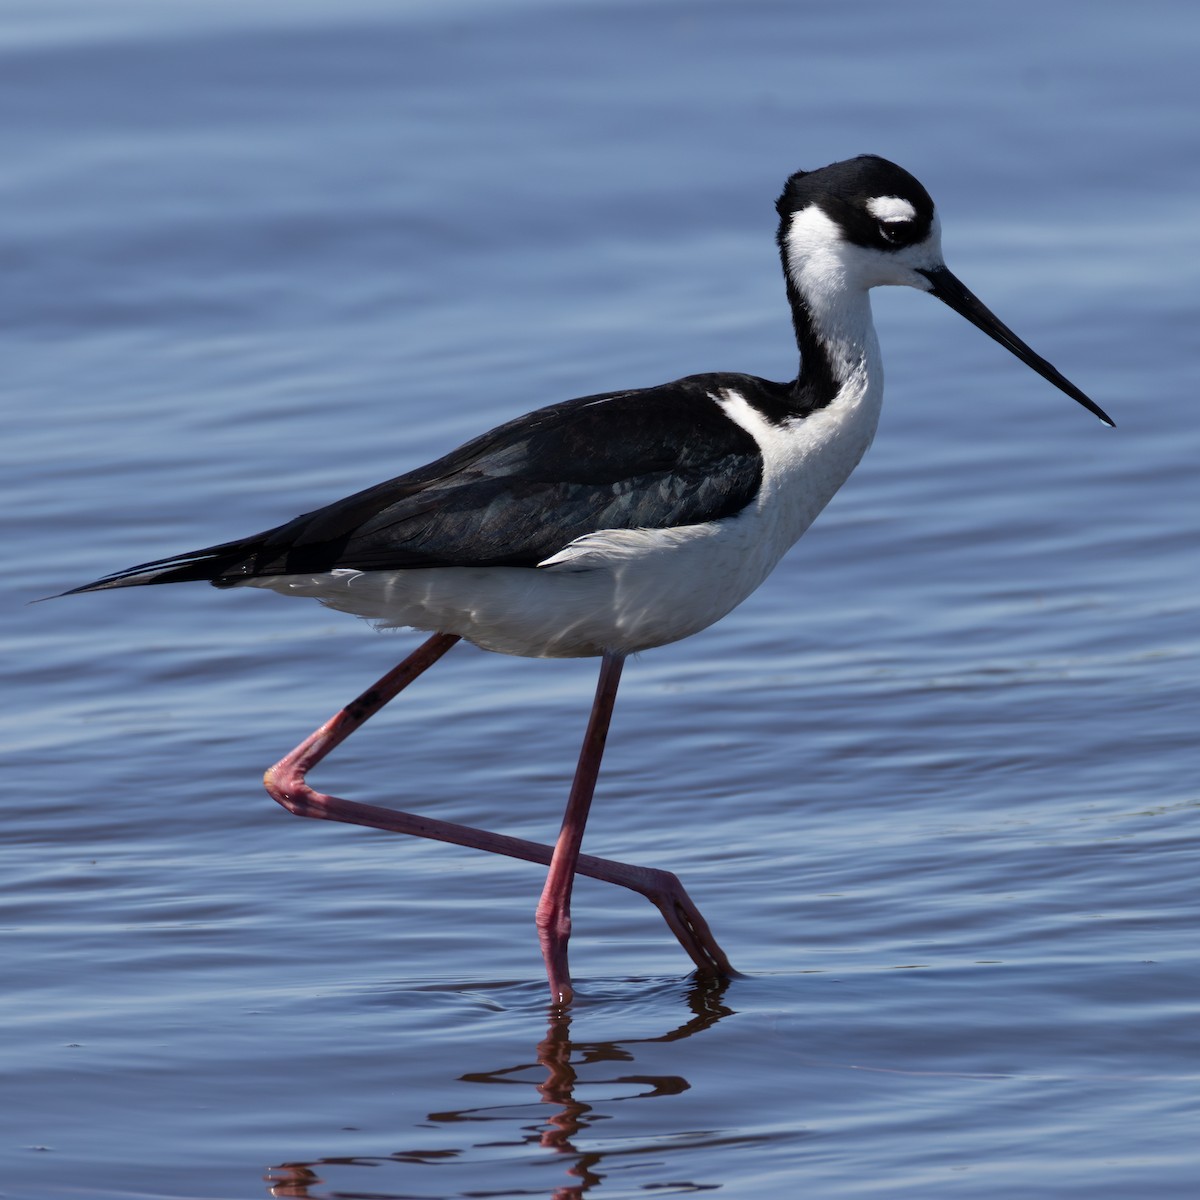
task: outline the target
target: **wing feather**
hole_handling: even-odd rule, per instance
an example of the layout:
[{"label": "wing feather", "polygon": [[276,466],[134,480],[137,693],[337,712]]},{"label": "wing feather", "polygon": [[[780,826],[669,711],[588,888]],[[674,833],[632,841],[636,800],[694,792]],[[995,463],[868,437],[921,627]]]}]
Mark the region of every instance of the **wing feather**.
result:
[{"label": "wing feather", "polygon": [[585,397],[541,409],[490,431],[432,463],[250,537],[130,568],[73,591],[202,579],[224,586],[260,576],[319,573],[345,567],[368,571],[442,566],[535,566],[579,537],[603,529],[665,528],[698,524],[733,515],[752,501],[761,483],[762,459],[755,438],[727,417],[715,396],[714,377],[697,375],[655,388]]}]

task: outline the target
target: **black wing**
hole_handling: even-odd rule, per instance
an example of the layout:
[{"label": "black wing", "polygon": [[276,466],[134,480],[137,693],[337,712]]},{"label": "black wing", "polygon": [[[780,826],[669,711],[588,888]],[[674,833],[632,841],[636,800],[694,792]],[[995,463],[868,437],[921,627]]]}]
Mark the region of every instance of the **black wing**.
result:
[{"label": "black wing", "polygon": [[260,534],[133,567],[71,591],[78,592],[142,584],[206,580],[221,586],[260,576],[321,573],[338,568],[373,570],[455,566],[535,566],[581,536],[600,529],[666,528],[707,522],[736,514],[754,498],[761,483],[762,459],[755,438],[727,417],[713,396],[719,387],[760,394],[774,387],[748,376],[693,376],[654,388],[579,398],[535,411],[486,433],[429,465],[353,495]]}]

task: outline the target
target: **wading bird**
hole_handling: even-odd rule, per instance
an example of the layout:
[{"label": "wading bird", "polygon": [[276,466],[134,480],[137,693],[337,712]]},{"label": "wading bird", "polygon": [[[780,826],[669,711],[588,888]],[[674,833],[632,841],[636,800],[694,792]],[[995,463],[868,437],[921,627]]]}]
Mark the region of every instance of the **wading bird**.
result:
[{"label": "wading bird", "polygon": [[[577,872],[639,891],[653,901],[699,970],[729,974],[731,965],[675,875],[581,854],[581,843],[624,659],[628,655],[682,639],[721,619],[759,586],[846,480],[873,439],[881,406],[882,370],[868,293],[876,286],[904,285],[936,296],[1109,426],[1107,414],[996,318],[944,265],[935,204],[915,177],[881,157],[865,156],[790,176],[778,201],[778,244],[801,362],[796,380],[782,384],[735,372],[693,375],[663,385],[592,395],[543,408],[495,428],[436,461],[262,533],[122,570],[72,592],[205,580],[219,587],[252,586],[310,598],[385,626],[433,632],[412,655],[265,773],[270,796],[294,814],[432,838],[550,865],[536,917],[552,998],[565,1003],[573,997],[567,957],[572,883]],[[325,795],[307,785],[306,772],[462,638],[491,651],[530,657],[600,657],[595,698],[558,840],[553,847]]]}]

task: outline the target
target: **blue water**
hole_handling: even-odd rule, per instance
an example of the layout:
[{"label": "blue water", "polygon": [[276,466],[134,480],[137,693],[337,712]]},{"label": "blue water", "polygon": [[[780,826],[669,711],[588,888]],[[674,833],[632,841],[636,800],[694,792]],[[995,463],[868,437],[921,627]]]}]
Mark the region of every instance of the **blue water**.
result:
[{"label": "blue water", "polygon": [[[1197,327],[1200,291],[1200,17],[1193,5],[678,2],[183,3],[31,0],[7,4],[0,32],[0,403],[3,413],[3,810],[0,852],[0,1195],[15,1197],[626,1197],[716,1191],[732,1197],[1194,1198],[1200,1163],[1200,879]],[[290,819],[260,791],[260,772],[414,644],[304,602],[191,586],[26,603],[127,564],[258,530],[434,457],[488,426],[548,401],[720,368],[788,378],[796,367],[774,247],[773,199],[787,173],[867,150],[913,170],[940,202],[949,264],[1009,323],[1116,417],[1109,431],[943,307],[909,290],[876,294],[889,392],[876,446],[841,495],[760,592],[714,630],[628,664],[586,849],[678,871],[743,975],[722,988],[702,984],[645,901],[581,880],[572,953],[582,996],[567,1019],[551,1019],[531,920],[539,869],[454,848]],[[523,662],[459,648],[313,776],[326,791],[545,840],[555,833],[594,682],[594,662]]]}]

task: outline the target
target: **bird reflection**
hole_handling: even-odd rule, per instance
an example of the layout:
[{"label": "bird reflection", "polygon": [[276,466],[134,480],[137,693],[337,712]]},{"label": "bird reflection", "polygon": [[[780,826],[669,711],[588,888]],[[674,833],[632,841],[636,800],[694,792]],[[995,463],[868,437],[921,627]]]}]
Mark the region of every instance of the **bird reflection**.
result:
[{"label": "bird reflection", "polygon": [[[551,1185],[551,1190],[489,1188],[487,1194],[492,1197],[549,1195],[550,1200],[571,1200],[585,1195],[603,1181],[604,1150],[580,1149],[575,1142],[596,1123],[611,1118],[611,1107],[622,1100],[672,1097],[688,1090],[691,1084],[680,1075],[643,1074],[621,1070],[621,1065],[636,1063],[636,1045],[679,1041],[705,1031],[734,1011],[723,1003],[729,980],[707,977],[694,980],[685,998],[692,1015],[684,1022],[660,1035],[614,1041],[572,1041],[570,1008],[550,1008],[547,1032],[536,1046],[532,1060],[460,1075],[461,1083],[503,1086],[513,1092],[498,1103],[428,1114],[428,1122],[441,1127],[487,1124],[487,1140],[466,1140],[460,1148],[425,1149],[414,1146],[383,1156],[330,1156],[311,1162],[288,1162],[272,1168],[266,1177],[270,1196],[311,1200],[345,1193],[344,1187],[329,1188],[326,1178],[340,1167],[436,1166],[440,1163],[465,1163],[476,1150],[485,1149],[493,1162],[497,1148],[538,1147],[565,1160],[566,1181]],[[401,1191],[379,1190],[379,1179],[373,1179],[370,1194],[375,1200],[400,1199],[413,1196],[407,1177]],[[550,1113],[530,1123],[530,1101],[549,1107]],[[497,1136],[496,1123],[513,1125],[515,1137]],[[586,1085],[592,1102],[576,1098],[577,1086]],[[470,1194],[479,1194],[477,1178]],[[593,1098],[602,1089],[603,1099]]]}]

